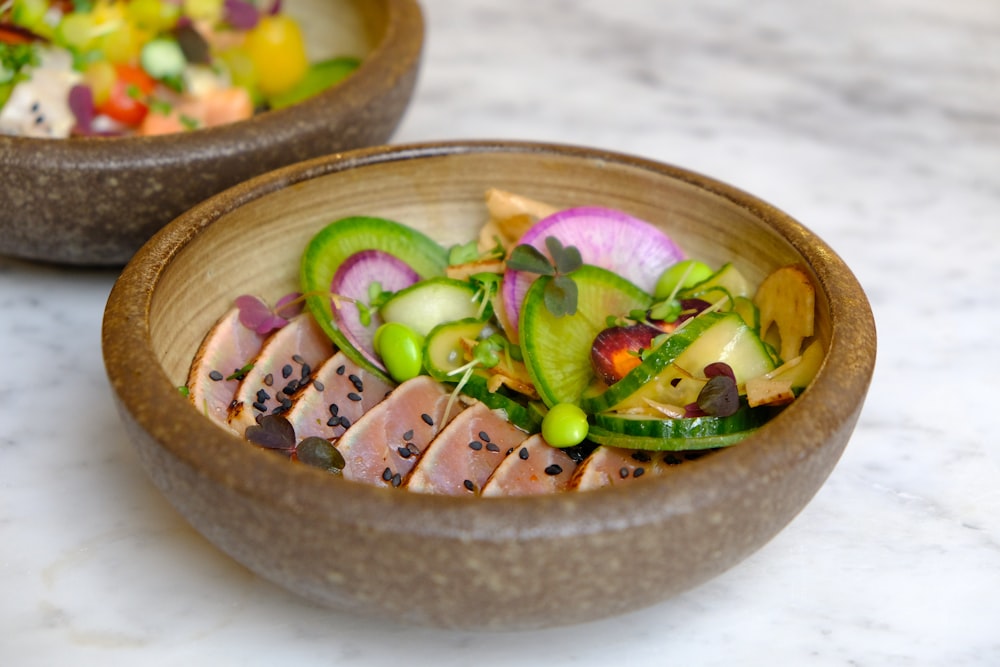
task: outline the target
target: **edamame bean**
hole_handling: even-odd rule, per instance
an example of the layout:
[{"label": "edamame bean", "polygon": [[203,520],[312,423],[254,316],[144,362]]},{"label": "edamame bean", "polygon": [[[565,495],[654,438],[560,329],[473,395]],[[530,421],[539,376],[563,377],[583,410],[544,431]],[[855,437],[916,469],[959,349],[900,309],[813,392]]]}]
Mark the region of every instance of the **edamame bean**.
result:
[{"label": "edamame bean", "polygon": [[586,413],[579,407],[574,404],[566,403],[561,403],[552,407],[543,418],[541,431],[543,437],[547,443],[555,447],[570,447],[578,444],[585,439],[589,431],[589,426]]},{"label": "edamame bean", "polygon": [[689,259],[678,262],[665,269],[659,278],[654,290],[654,297],[659,300],[666,299],[675,295],[677,291],[693,286],[709,278],[715,272],[706,264],[698,260]]},{"label": "edamame bean", "polygon": [[406,325],[396,322],[390,322],[382,325],[377,329],[374,338],[374,348],[381,358],[391,378],[400,383],[419,375],[423,369],[423,338]]}]

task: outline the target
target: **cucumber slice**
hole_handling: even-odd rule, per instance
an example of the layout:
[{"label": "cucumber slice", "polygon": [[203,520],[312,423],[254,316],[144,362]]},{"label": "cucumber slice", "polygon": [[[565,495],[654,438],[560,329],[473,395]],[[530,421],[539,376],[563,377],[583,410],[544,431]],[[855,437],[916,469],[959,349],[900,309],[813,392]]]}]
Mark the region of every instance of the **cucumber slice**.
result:
[{"label": "cucumber slice", "polygon": [[[586,412],[594,414],[612,410],[640,392],[645,388],[662,384],[659,380],[660,376],[667,373],[676,359],[708,329],[714,325],[723,316],[718,313],[706,313],[691,320],[681,329],[670,336],[646,356],[642,363],[632,370],[623,378],[600,393],[588,396],[582,400],[581,405]],[[666,382],[667,386],[674,376],[672,372]]]},{"label": "cucumber slice", "polygon": [[724,417],[707,416],[675,419],[660,419],[628,414],[600,413],[593,416],[593,425],[608,431],[625,435],[661,439],[686,439],[723,436],[755,429],[763,425],[775,412],[765,408],[751,408],[744,402],[734,414]]},{"label": "cucumber slice", "polygon": [[695,401],[704,384],[703,368],[714,362],[724,362],[732,368],[738,385],[742,385],[748,380],[774,369],[775,363],[767,348],[738,314],[731,313],[706,313],[689,322],[685,327],[670,337],[625,377],[602,394],[588,398],[584,406],[586,411],[593,413],[647,406],[645,399],[682,407]]},{"label": "cucumber slice", "polygon": [[[749,284],[745,277],[732,263],[726,263],[717,271],[705,280],[679,292],[677,297],[681,299],[692,298],[703,298],[700,294],[706,292],[712,288],[722,288],[732,298],[749,296]],[[711,303],[710,299],[704,298]]]},{"label": "cucumber slice", "polygon": [[521,312],[519,337],[529,373],[544,403],[550,407],[559,403],[579,403],[582,394],[595,383],[596,377],[590,361],[591,348],[596,335],[605,328],[607,316],[617,316],[635,310],[647,310],[652,302],[652,297],[643,290],[612,272],[595,266],[585,265],[570,274],[578,289],[577,310],[575,314],[558,317],[551,314],[545,304],[543,292],[551,277],[545,276],[535,281],[526,294]]},{"label": "cucumber slice", "polygon": [[527,433],[536,433],[540,432],[542,415],[527,402],[505,393],[501,390],[491,391],[488,386],[488,377],[483,371],[473,371],[461,389],[461,393],[476,399],[493,410],[500,410],[504,412],[508,421]]},{"label": "cucumber slice", "polygon": [[383,304],[380,310],[381,318],[387,322],[398,322],[406,325],[421,335],[426,336],[437,326],[444,323],[472,318],[477,319],[487,319],[492,311],[480,313],[483,307],[476,298],[478,290],[471,283],[446,277],[436,277],[415,284],[396,293]]},{"label": "cucumber slice", "polygon": [[738,296],[733,299],[733,303],[732,310],[743,318],[744,322],[759,335],[759,326],[760,322],[759,315],[759,310],[750,298],[745,296]]},{"label": "cucumber slice", "polygon": [[598,444],[624,449],[659,451],[690,451],[712,449],[731,446],[738,443],[752,433],[752,430],[720,435],[698,437],[692,438],[662,438],[622,434],[595,425],[590,428],[588,435],[588,439]]},{"label": "cucumber slice", "polygon": [[466,364],[464,340],[479,340],[495,333],[497,329],[478,319],[469,318],[441,324],[430,331],[425,338],[423,355],[425,368],[430,376],[441,382],[457,382],[461,376],[452,373]]},{"label": "cucumber slice", "polygon": [[300,264],[300,282],[307,306],[322,329],[352,361],[381,378],[389,379],[384,370],[377,367],[350,343],[334,322],[330,293],[332,280],[338,268],[348,257],[362,250],[380,250],[390,254],[405,262],[422,278],[442,276],[447,265],[447,250],[423,233],[396,222],[380,218],[358,216],[345,218],[331,223],[314,236],[306,248]]}]

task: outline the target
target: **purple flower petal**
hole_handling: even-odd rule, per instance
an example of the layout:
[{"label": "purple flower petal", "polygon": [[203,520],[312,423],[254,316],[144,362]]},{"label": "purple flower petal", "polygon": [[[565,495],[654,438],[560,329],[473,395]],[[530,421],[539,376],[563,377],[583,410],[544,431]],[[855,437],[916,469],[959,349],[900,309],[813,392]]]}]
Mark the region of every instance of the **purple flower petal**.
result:
[{"label": "purple flower petal", "polygon": [[246,327],[253,330],[258,330],[259,327],[273,316],[271,309],[260,298],[250,295],[241,295],[235,299],[234,303],[239,310],[239,321]]},{"label": "purple flower petal", "polygon": [[226,20],[233,28],[244,30],[249,30],[256,26],[260,18],[260,13],[254,5],[244,0],[225,0],[224,5],[224,15]]},{"label": "purple flower petal", "polygon": [[303,311],[303,302],[301,301],[302,293],[294,292],[281,297],[276,303],[274,309],[275,314],[281,313],[281,317],[288,319],[295,317]]},{"label": "purple flower petal", "polygon": [[76,120],[77,125],[76,129],[82,134],[90,134],[92,131],[92,125],[94,117],[94,110],[93,93],[89,86],[77,84],[70,89],[68,96],[68,105]]}]

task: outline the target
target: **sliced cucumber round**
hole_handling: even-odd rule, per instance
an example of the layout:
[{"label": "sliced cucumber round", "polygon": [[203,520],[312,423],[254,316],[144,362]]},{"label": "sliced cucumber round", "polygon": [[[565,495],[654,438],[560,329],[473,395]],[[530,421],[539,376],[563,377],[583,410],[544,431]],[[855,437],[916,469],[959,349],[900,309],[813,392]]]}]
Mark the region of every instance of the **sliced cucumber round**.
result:
[{"label": "sliced cucumber round", "polygon": [[476,297],[478,289],[468,282],[441,276],[418,282],[396,293],[383,304],[380,310],[381,318],[387,322],[398,322],[406,325],[422,336],[428,335],[433,328],[444,323],[467,319],[485,319],[491,315],[488,302],[484,307]]},{"label": "sliced cucumber round", "polygon": [[720,435],[689,438],[663,438],[622,434],[595,425],[590,428],[587,439],[597,444],[624,449],[659,451],[690,451],[712,449],[731,446],[741,441],[751,434],[752,430]]},{"label": "sliced cucumber round", "polygon": [[461,393],[478,400],[493,410],[500,410],[504,412],[509,422],[528,433],[536,433],[540,431],[542,415],[527,402],[513,396],[503,393],[502,390],[490,391],[488,384],[488,377],[484,371],[473,371],[462,387]]},{"label": "sliced cucumber round", "polygon": [[744,402],[736,412],[726,417],[706,416],[687,418],[657,418],[627,414],[599,413],[592,417],[594,425],[607,431],[624,435],[663,439],[685,439],[724,436],[752,430],[761,426],[774,414],[773,410],[766,408],[751,408]]},{"label": "sliced cucumber round", "polygon": [[543,401],[550,407],[559,403],[579,403],[583,393],[595,383],[596,378],[591,362],[591,350],[594,339],[607,325],[607,316],[619,316],[635,310],[647,310],[652,302],[652,297],[643,290],[613,272],[585,264],[570,275],[577,288],[577,311],[572,315],[555,316],[549,311],[544,298],[545,287],[552,280],[552,276],[545,276],[535,281],[526,294],[520,316],[519,337],[529,373]]}]

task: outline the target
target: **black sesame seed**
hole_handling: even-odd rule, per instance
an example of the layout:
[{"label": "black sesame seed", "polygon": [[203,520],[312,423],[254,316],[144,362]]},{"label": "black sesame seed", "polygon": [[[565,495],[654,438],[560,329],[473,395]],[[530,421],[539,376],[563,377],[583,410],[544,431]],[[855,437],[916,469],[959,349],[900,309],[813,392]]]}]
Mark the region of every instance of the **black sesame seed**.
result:
[{"label": "black sesame seed", "polygon": [[400,446],[396,449],[399,456],[405,459],[409,458],[413,454],[408,447]]},{"label": "black sesame seed", "polygon": [[663,458],[663,462],[668,465],[677,465],[681,463],[682,459],[674,453],[666,453]]},{"label": "black sesame seed", "polygon": [[551,464],[544,469],[545,474],[552,476],[559,475],[563,471],[562,467],[557,464]]},{"label": "black sesame seed", "polygon": [[297,354],[296,354],[292,356],[292,360],[300,365],[305,365],[306,363],[303,357]]},{"label": "black sesame seed", "polygon": [[331,417],[327,422],[327,426],[334,427],[338,426],[340,423],[340,419],[337,417]]},{"label": "black sesame seed", "polygon": [[645,471],[645,469],[641,466],[636,468],[633,474],[633,477],[637,478],[643,475]]},{"label": "black sesame seed", "polygon": [[388,482],[393,478],[393,474],[390,468],[386,467],[383,472],[381,476],[383,480]]},{"label": "black sesame seed", "polygon": [[263,383],[264,381],[264,385],[268,386],[272,386],[273,384],[273,374],[269,373],[264,377]]},{"label": "black sesame seed", "polygon": [[358,394],[354,392],[351,392],[347,394],[347,398],[352,401],[357,402],[361,401],[362,397]]},{"label": "black sesame seed", "polygon": [[292,407],[292,403],[291,399],[287,396],[279,396],[278,400],[284,409],[289,409]]},{"label": "black sesame seed", "polygon": [[282,390],[286,395],[292,395],[300,388],[300,384],[298,380],[292,379],[288,383]]},{"label": "black sesame seed", "polygon": [[253,408],[261,412],[263,412],[267,411],[267,406],[265,405],[261,402],[256,402],[256,401],[252,403]]},{"label": "black sesame seed", "polygon": [[338,375],[342,375],[344,374],[346,370],[346,366],[344,365],[340,365],[336,370],[336,374]]},{"label": "black sesame seed", "polygon": [[428,414],[424,412],[421,416],[421,419],[428,425],[432,426],[434,425],[434,421],[432,417]]},{"label": "black sesame seed", "polygon": [[256,395],[258,402],[263,403],[270,399],[272,397],[263,389],[259,389]]},{"label": "black sesame seed", "polygon": [[397,473],[392,476],[391,483],[394,488],[398,488],[401,484],[401,473]]},{"label": "black sesame seed", "polygon": [[339,405],[335,403],[331,403],[329,406],[329,411],[331,415],[335,417],[338,416],[339,412]]},{"label": "black sesame seed", "polygon": [[283,378],[287,379],[293,371],[292,365],[287,364],[282,367],[281,373]]},{"label": "black sesame seed", "polygon": [[356,374],[352,374],[348,376],[348,378],[354,386],[358,392],[364,392],[364,385],[362,380]]},{"label": "black sesame seed", "polygon": [[340,416],[339,421],[340,421],[340,425],[346,429],[350,428],[351,424],[351,423],[350,419],[344,416]]},{"label": "black sesame seed", "polygon": [[682,378],[676,377],[672,379],[671,378],[670,384],[672,387],[676,387],[680,383],[681,379]]},{"label": "black sesame seed", "polygon": [[523,460],[528,460],[529,456],[529,451],[524,447],[523,447],[519,450],[518,454],[520,459]]},{"label": "black sesame seed", "polygon": [[505,454],[509,456],[513,451],[515,449],[512,447],[510,447]]},{"label": "black sesame seed", "polygon": [[463,485],[468,491],[475,491],[475,486],[474,484],[471,480],[468,479],[464,480]]},{"label": "black sesame seed", "polygon": [[480,431],[478,435],[478,436],[482,441],[486,442],[490,442],[491,440],[490,436],[484,431]]},{"label": "black sesame seed", "polygon": [[495,453],[500,451],[500,449],[498,445],[494,443],[488,443],[486,446],[487,450],[488,450]]},{"label": "black sesame seed", "polygon": [[311,366],[308,364],[303,364],[301,368],[301,375],[300,373],[302,379],[308,378],[311,374]]},{"label": "black sesame seed", "polygon": [[224,379],[224,377],[222,373],[216,370],[212,370],[209,374],[209,378],[214,381],[220,381]]},{"label": "black sesame seed", "polygon": [[317,380],[316,379],[313,383],[314,386],[317,391],[321,392],[325,391],[325,386],[321,381]]},{"label": "black sesame seed", "polygon": [[412,429],[407,431],[402,436],[404,440],[411,440],[414,436],[414,432]]},{"label": "black sesame seed", "polygon": [[621,467],[619,471],[619,475],[621,479],[627,479],[629,475],[629,471],[627,467]]},{"label": "black sesame seed", "polygon": [[483,443],[477,440],[473,440],[468,443],[469,448],[478,451],[482,449]]},{"label": "black sesame seed", "polygon": [[407,448],[412,454],[416,455],[420,454],[420,450],[419,449],[414,443],[410,442],[411,443],[407,443]]},{"label": "black sesame seed", "polygon": [[636,451],[631,454],[631,458],[639,462],[646,463],[651,462],[651,456],[647,452],[641,451]]}]

